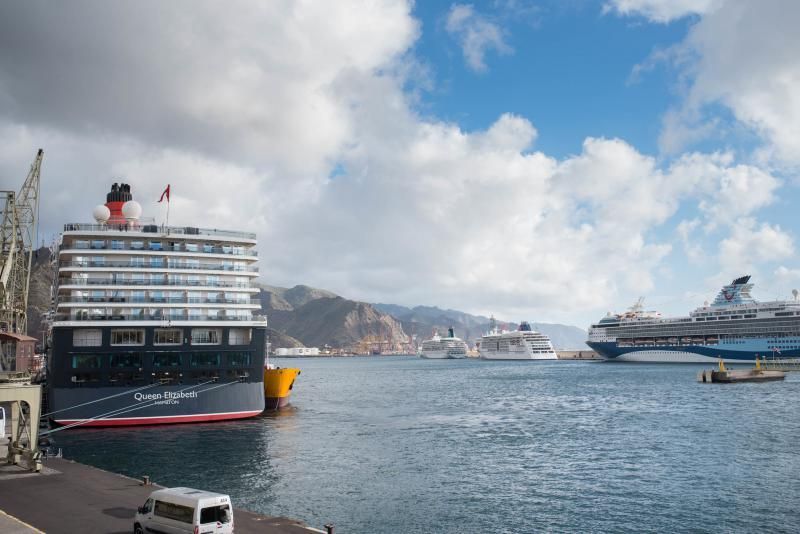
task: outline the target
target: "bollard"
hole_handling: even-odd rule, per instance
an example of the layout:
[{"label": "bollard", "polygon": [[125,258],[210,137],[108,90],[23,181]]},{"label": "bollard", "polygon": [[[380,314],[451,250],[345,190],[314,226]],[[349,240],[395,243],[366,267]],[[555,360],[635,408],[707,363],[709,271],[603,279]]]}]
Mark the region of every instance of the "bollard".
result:
[{"label": "bollard", "polygon": [[142,485],[147,486],[151,484],[150,479],[151,478],[147,475],[144,475]]},{"label": "bollard", "polygon": [[326,530],[326,534],[334,534],[334,530],[335,528],[334,524],[330,523],[332,524],[325,524],[324,527]]}]

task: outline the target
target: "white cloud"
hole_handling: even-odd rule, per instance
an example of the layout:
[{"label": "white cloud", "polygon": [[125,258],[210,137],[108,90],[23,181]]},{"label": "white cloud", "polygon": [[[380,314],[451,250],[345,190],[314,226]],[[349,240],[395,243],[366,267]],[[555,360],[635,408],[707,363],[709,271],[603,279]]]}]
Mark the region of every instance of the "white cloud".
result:
[{"label": "white cloud", "polygon": [[485,58],[488,51],[493,50],[501,55],[513,52],[513,50],[505,41],[502,29],[497,25],[475,11],[472,5],[453,4],[448,14],[445,29],[459,40],[466,61],[469,67],[476,72],[481,72],[487,69]]},{"label": "white cloud", "polygon": [[793,238],[778,226],[765,223],[758,224],[752,219],[744,218],[737,221],[732,230],[731,235],[720,243],[720,260],[722,272],[735,277],[738,272],[754,270],[757,263],[778,261],[791,257],[794,253]]},{"label": "white cloud", "polygon": [[605,8],[623,15],[640,14],[655,22],[665,22],[693,13],[701,16],[691,27],[684,41],[665,50],[658,49],[640,65],[635,65],[630,76],[633,81],[660,61],[670,62],[679,69],[681,103],[665,113],[659,148],[666,154],[676,154],[689,145],[708,138],[721,139],[737,135],[736,128],[726,125],[721,109],[727,109],[735,121],[761,138],[764,144],[755,155],[760,161],[793,168],[800,164],[800,59],[794,51],[800,46],[800,34],[796,31],[800,18],[800,3],[791,1],[745,2],[709,0],[695,2],[650,0],[614,0]]},{"label": "white cloud", "polygon": [[[132,10],[125,5],[72,3],[67,8],[31,2],[2,7],[0,31],[0,96],[9,104],[0,107],[0,176],[23,178],[37,147],[45,148],[41,224],[46,234],[67,221],[86,220],[112,181],[130,181],[147,214],[163,217],[154,201],[167,182],[174,193],[170,216],[173,224],[248,229],[259,233],[262,278],[273,284],[307,283],[359,299],[407,304],[434,304],[517,319],[562,320],[646,293],[656,286],[654,276],[672,250],[673,232],[658,233],[682,208],[703,202],[698,218],[728,231],[741,222],[726,216],[726,208],[749,217],[771,202],[780,183],[768,173],[736,162],[731,153],[688,154],[665,166],[621,139],[587,138],[578,154],[560,160],[533,148],[539,133],[529,119],[512,113],[501,114],[488,128],[473,132],[434,118],[421,118],[404,88],[409,71],[405,61],[419,28],[407,4],[372,2],[253,6],[247,2],[221,14],[215,2],[187,10],[168,4],[159,18],[146,16],[161,3],[142,3]],[[748,222],[747,234],[734,233],[722,252],[747,259],[738,241],[773,254],[792,246],[788,233],[775,226]],[[70,50],[63,70],[48,51],[58,47]]]},{"label": "white cloud", "polygon": [[621,15],[626,16],[640,15],[654,22],[665,23],[688,16],[705,14],[719,7],[725,0],[611,0],[604,5],[604,12],[614,11]]}]

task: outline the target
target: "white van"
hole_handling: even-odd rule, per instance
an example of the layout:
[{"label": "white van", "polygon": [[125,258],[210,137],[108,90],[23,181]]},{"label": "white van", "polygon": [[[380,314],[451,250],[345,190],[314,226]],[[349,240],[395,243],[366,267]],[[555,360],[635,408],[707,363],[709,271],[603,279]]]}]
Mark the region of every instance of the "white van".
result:
[{"label": "white van", "polygon": [[183,533],[200,534],[232,534],[234,528],[233,511],[229,496],[190,488],[178,487],[153,491],[143,506],[139,507],[134,520],[134,534],[152,533],[173,534]]}]

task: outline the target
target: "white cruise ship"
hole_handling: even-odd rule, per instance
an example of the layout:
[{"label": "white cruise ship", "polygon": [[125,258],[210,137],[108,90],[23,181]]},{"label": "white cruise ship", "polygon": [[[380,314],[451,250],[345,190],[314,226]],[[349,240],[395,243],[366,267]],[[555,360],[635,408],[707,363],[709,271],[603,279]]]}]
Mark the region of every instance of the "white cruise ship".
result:
[{"label": "white cruise ship", "polygon": [[479,348],[480,358],[495,360],[556,360],[558,357],[548,337],[541,333],[533,331],[529,323],[525,321],[521,322],[517,331],[501,332],[497,329],[496,322],[492,316],[490,324],[490,331],[481,338]]},{"label": "white cruise ship", "polygon": [[423,341],[420,351],[420,357],[430,359],[453,359],[466,358],[468,348],[466,343],[459,338],[455,337],[453,328],[448,328],[448,337],[440,337],[437,331],[435,332],[433,338],[428,340]]},{"label": "white cruise ship", "polygon": [[737,278],[720,290],[713,302],[697,308],[687,316],[663,317],[657,312],[644,310],[641,299],[625,313],[608,315],[590,327],[587,344],[606,360],[635,362],[696,363],[716,362],[720,359],[727,363],[750,362],[762,357],[800,358],[800,300],[795,289],[792,300],[758,302],[749,294],[753,286],[748,275]]}]

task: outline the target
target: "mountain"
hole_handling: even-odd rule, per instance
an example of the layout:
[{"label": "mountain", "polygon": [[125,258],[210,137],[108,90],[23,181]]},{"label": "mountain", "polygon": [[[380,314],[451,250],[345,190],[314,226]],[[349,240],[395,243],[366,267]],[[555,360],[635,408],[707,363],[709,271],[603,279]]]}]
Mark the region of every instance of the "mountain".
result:
[{"label": "mountain", "polygon": [[41,341],[44,337],[43,329],[44,325],[43,315],[50,312],[51,304],[51,290],[55,269],[51,262],[52,253],[48,247],[42,247],[34,251],[31,269],[27,313],[27,334]]},{"label": "mountain", "polygon": [[[408,350],[409,338],[403,330],[402,324],[389,314],[377,310],[370,304],[346,299],[328,291],[301,285],[290,288],[260,285],[259,299],[262,307],[261,312],[267,316],[271,328],[295,339],[307,346],[321,347],[328,345],[333,348],[360,353]],[[273,341],[273,347],[285,346]]]},{"label": "mountain", "polygon": [[[374,304],[375,308],[391,315],[401,321],[406,332],[412,336],[416,336],[417,343],[429,338],[435,329],[444,335],[449,327],[453,327],[457,336],[462,338],[471,345],[489,329],[489,318],[484,316],[478,316],[459,311],[429,306],[417,306],[412,308],[391,304]],[[585,343],[587,337],[586,331],[574,326],[560,324],[542,323],[531,323],[532,328],[547,335],[556,349],[566,349],[587,350]],[[517,329],[518,323],[498,321],[499,326],[508,330]]]}]

